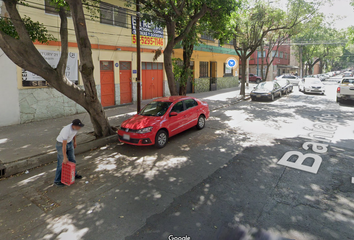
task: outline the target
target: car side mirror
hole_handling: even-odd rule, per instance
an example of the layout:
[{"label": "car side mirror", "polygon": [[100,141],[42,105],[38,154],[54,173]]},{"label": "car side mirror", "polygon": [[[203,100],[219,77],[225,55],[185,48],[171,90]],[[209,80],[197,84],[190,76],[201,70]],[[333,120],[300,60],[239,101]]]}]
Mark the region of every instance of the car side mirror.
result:
[{"label": "car side mirror", "polygon": [[177,112],[170,112],[170,116],[169,114],[170,117],[175,116],[179,115],[178,114]]}]

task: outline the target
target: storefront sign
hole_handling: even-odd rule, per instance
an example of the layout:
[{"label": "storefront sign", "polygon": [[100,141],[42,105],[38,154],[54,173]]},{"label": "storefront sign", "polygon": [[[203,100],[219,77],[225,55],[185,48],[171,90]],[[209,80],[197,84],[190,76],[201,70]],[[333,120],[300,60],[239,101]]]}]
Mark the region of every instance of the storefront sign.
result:
[{"label": "storefront sign", "polygon": [[[163,28],[155,25],[153,22],[141,21],[140,24],[140,41],[141,45],[158,46],[163,46]],[[131,19],[132,37],[132,44],[136,44],[137,39],[136,38],[136,17],[132,15]]]},{"label": "storefront sign", "polygon": [[[65,73],[68,79],[72,81],[78,81],[78,60],[77,55],[78,54],[69,52],[68,57],[67,64]],[[39,50],[39,51],[44,58],[49,64],[51,67],[56,68],[60,58],[60,52],[58,51]],[[24,69],[22,71],[22,81],[45,81],[43,78],[31,72]]]}]

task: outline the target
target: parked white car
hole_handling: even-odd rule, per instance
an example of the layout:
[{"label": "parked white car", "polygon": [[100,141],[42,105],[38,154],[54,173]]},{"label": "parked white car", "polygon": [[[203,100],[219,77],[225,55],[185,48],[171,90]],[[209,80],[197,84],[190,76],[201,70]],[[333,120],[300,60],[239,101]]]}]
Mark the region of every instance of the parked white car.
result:
[{"label": "parked white car", "polygon": [[341,102],[344,100],[354,100],[354,77],[346,77],[342,79],[340,84],[337,89],[337,102]]},{"label": "parked white car", "polygon": [[277,80],[284,79],[289,80],[290,84],[294,85],[298,85],[300,80],[301,79],[296,76],[292,75],[282,75],[275,78],[275,80]]},{"label": "parked white car", "polygon": [[298,88],[299,86],[299,91],[306,93],[315,93],[324,94],[325,92],[325,87],[321,80],[317,78],[303,78],[299,83]]}]

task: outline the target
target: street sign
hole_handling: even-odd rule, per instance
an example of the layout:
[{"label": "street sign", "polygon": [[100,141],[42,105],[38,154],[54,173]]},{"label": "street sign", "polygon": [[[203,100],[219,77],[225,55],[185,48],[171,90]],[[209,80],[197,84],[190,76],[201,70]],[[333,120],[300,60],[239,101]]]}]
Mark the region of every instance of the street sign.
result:
[{"label": "street sign", "polygon": [[133,74],[137,74],[137,70],[133,70]]}]

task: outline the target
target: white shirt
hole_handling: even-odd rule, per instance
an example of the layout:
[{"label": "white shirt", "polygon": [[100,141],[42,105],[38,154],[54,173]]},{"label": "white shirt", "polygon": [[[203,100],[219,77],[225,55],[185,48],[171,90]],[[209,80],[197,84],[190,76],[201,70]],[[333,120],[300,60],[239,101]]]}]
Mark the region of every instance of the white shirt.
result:
[{"label": "white shirt", "polygon": [[68,124],[70,125],[65,126],[61,131],[58,136],[56,140],[62,143],[65,139],[67,142],[67,143],[71,142],[77,133],[77,131],[72,128],[72,124]]}]

